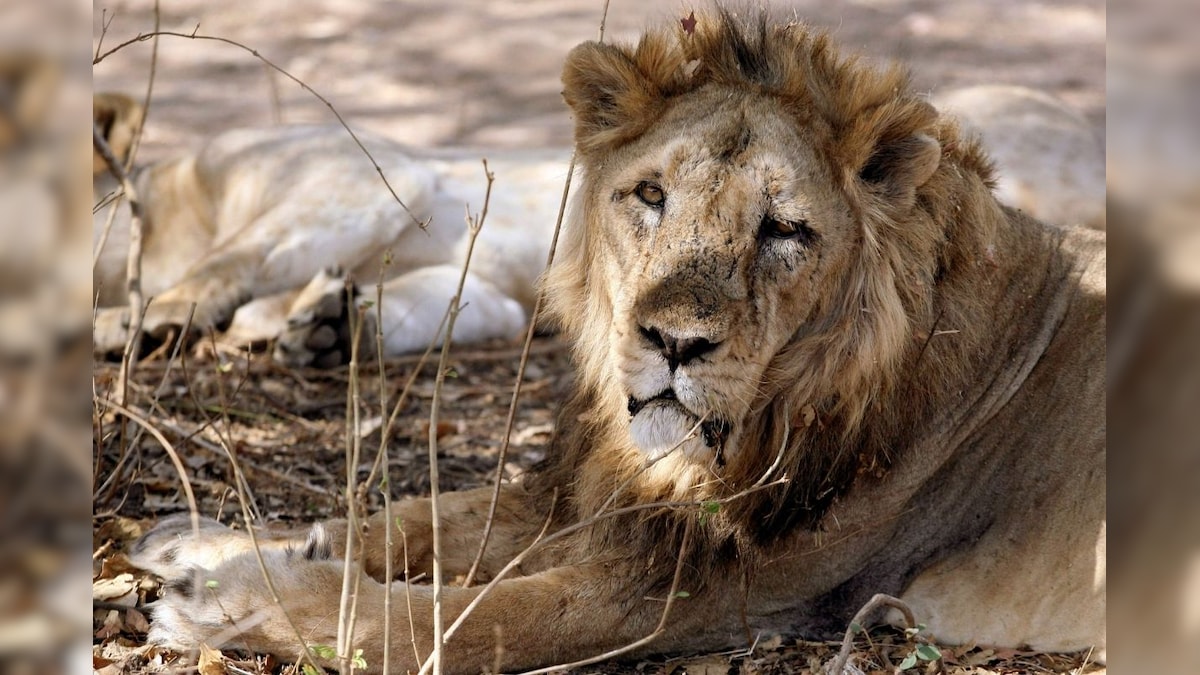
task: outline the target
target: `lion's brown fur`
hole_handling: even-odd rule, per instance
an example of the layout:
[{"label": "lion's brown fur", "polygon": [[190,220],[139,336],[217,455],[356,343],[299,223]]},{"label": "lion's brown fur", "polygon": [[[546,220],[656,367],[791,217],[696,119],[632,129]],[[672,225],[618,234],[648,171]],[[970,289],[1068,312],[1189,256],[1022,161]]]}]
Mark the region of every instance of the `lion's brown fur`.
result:
[{"label": "lion's brown fur", "polygon": [[[774,358],[749,423],[744,460],[726,469],[724,482],[691,493],[690,499],[717,499],[750,487],[774,462],[785,439],[780,472],[789,482],[729,503],[710,530],[717,541],[770,542],[796,527],[816,525],[832,501],[860,476],[870,479],[885,471],[915,420],[926,416],[971,364],[986,335],[987,298],[973,293],[974,273],[1008,215],[991,198],[991,166],[975,140],[961,138],[954,122],[943,120],[911,88],[907,71],[897,65],[878,69],[857,58],[840,56],[827,35],[797,25],[769,26],[764,18],[750,25],[728,14],[699,21],[690,35],[678,27],[647,33],[632,50],[586,44],[578,49],[601,50],[612,71],[599,81],[566,66],[566,95],[603,101],[596,116],[578,115],[576,140],[586,166],[604,161],[607,152],[645,130],[676,97],[713,85],[773,95],[806,128],[821,130],[823,155],[860,211],[864,243],[858,263],[822,311],[823,325],[794,341]],[[594,410],[601,382],[590,366],[596,327],[607,325],[606,316],[578,310],[590,306],[588,239],[596,225],[585,209],[549,279],[549,298],[565,331],[579,347],[582,376],[579,391],[562,418],[553,466],[544,475],[544,485],[574,485],[581,509],[593,508],[640,468],[615,466],[602,444],[608,420],[578,420],[581,411]],[[943,149],[939,170],[910,198],[920,207],[895,220],[895,203],[862,190],[858,176],[896,142],[921,132],[933,136]],[[613,541],[628,542],[633,531],[646,548],[664,541],[661,524],[642,517],[612,525]],[[633,92],[605,93],[609,77],[639,82]],[[933,343],[929,338],[944,324],[960,330],[959,340]],[[661,492],[629,499],[668,499],[673,495]],[[863,306],[876,309],[864,320]]]}]

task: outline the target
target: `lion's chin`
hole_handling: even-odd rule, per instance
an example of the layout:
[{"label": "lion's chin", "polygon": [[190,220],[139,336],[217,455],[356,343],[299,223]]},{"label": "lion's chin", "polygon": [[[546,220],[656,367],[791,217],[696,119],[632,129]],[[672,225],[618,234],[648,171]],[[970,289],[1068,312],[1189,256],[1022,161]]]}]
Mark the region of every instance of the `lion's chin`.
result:
[{"label": "lion's chin", "polygon": [[657,460],[674,451],[694,460],[705,460],[712,457],[715,450],[706,443],[705,437],[697,427],[698,418],[675,400],[651,400],[642,406],[630,421],[630,434],[634,444],[651,461]]}]

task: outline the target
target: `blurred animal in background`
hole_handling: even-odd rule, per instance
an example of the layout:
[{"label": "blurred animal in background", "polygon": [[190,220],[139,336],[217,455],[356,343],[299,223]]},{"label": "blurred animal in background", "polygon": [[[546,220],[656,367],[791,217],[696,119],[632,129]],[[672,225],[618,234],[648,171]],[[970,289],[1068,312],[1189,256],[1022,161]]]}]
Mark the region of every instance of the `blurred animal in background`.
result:
[{"label": "blurred animal in background", "polygon": [[1080,225],[1105,230],[1106,218],[1106,179],[1104,143],[1086,118],[1049,94],[1024,87],[1004,85],[981,85],[948,91],[934,96],[931,100],[940,111],[957,116],[967,132],[979,134],[996,166],[996,196],[1001,202],[1023,210],[1043,221],[1064,226]]},{"label": "blurred animal in background", "polygon": [[[141,283],[147,299],[143,331],[159,342],[184,332],[226,331],[225,340],[246,343],[275,339],[275,358],[291,366],[332,366],[349,360],[348,298],[376,305],[375,284],[384,281],[380,305],[366,312],[364,356],[374,355],[375,318],[381,316],[382,349],[388,356],[421,349],[437,340],[450,299],[457,288],[470,241],[466,215],[479,216],[488,186],[480,153],[466,150],[414,154],[393,142],[371,134],[358,134],[395,192],[394,197],[367,156],[342,126],[278,126],[228,131],[206,141],[197,152],[134,169],[132,176],[145,219]],[[495,183],[464,286],[454,340],[471,342],[517,335],[525,324],[557,214],[567,163],[565,152],[511,151],[486,155]],[[131,220],[128,205],[117,203],[109,225],[109,208],[96,209],[93,217],[94,283],[99,306],[94,331],[94,351],[105,355],[121,351],[129,335],[130,312],[124,303]],[[121,94],[98,94],[94,101],[94,121],[118,157],[124,159],[143,111],[136,101]],[[93,158],[93,191],[96,199],[118,200],[119,185],[99,156]]]}]

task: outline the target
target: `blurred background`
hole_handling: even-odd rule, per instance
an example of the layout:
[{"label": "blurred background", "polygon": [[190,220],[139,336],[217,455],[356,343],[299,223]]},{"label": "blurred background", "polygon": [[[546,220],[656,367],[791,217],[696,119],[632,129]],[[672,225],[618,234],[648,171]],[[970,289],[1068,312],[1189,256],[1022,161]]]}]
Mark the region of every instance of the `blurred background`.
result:
[{"label": "blurred background", "polygon": [[[1111,441],[1110,519],[1113,526],[1110,660],[1118,673],[1200,673],[1200,223],[1200,128],[1200,74],[1195,34],[1200,28],[1199,3],[1183,0],[1044,1],[854,0],[768,3],[779,14],[829,28],[845,48],[910,62],[917,85],[930,91],[976,83],[1011,83],[1040,88],[1064,99],[1092,121],[1108,152],[1110,271],[1109,364]],[[88,99],[93,88],[144,96],[150,80],[152,41],[114,47],[155,29],[155,4],[149,0],[43,1],[0,0],[0,668],[6,672],[82,672],[88,657],[86,591],[89,473],[89,247],[84,241]],[[566,146],[571,122],[559,96],[559,65],[572,45],[597,36],[603,0],[488,0],[377,2],[341,0],[163,0],[157,19],[163,31],[227,38],[245,44],[324,95],[351,123],[414,145],[495,147]],[[166,35],[160,41],[141,159],[154,160],[229,127],[332,120],[324,104],[238,46]],[[630,40],[649,22],[678,19],[689,11],[686,3],[612,0],[605,39]]]}]

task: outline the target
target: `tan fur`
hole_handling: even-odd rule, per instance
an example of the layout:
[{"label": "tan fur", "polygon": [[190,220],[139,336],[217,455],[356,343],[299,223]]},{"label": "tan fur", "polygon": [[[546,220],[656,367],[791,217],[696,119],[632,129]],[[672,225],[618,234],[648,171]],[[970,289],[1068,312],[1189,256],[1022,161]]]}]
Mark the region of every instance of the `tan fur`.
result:
[{"label": "tan fur", "polygon": [[[196,335],[231,325],[230,338],[243,344],[278,338],[276,358],[291,366],[343,364],[350,357],[343,318],[347,274],[373,289],[381,274],[386,280],[383,301],[365,316],[383,322],[384,352],[389,355],[422,349],[434,340],[458,280],[468,247],[465,208],[477,215],[483,204],[486,181],[479,153],[464,149],[416,155],[392,141],[363,132],[358,133],[397,196],[380,179],[374,164],[343,127],[325,125],[230,130],[205,141],[198,151],[136,169],[132,179],[144,212],[141,286],[150,302],[144,318],[144,333],[157,340],[181,333],[186,323]],[[489,159],[499,184],[472,260],[455,337],[462,342],[511,337],[522,330],[553,223],[555,199],[567,164],[558,152],[515,151]],[[94,284],[99,305],[92,342],[98,354],[120,353],[129,337],[125,284],[132,223],[128,206],[119,203],[110,227],[110,208],[97,209],[93,219]],[[125,161],[144,112],[137,102],[121,94],[96,94],[93,119],[118,157]],[[117,194],[118,184],[95,155],[93,191],[96,201]],[[320,274],[335,267],[341,270],[331,282]],[[316,308],[333,303],[332,316],[323,316]],[[295,298],[306,283],[314,292]]]},{"label": "tan fur", "polygon": [[[574,661],[641,639],[655,629],[677,568],[682,591],[663,633],[637,654],[743,647],[764,634],[832,635],[874,592],[904,594],[934,637],[950,642],[1055,650],[1104,649],[1104,235],[1045,226],[995,201],[987,156],[913,91],[902,68],[875,69],[837,53],[828,38],[798,25],[776,26],[723,14],[700,16],[695,31],[653,30],[635,47],[584,44],[566,58],[563,92],[574,113],[582,178],[573,219],[547,283],[552,308],[574,346],[580,376],[564,407],[549,459],[521,484],[506,486],[483,573],[491,578],[549,522],[550,531],[586,525],[536,552],[486,597],[447,645],[446,671],[512,670]],[[244,552],[200,572],[220,582],[212,598],[168,595],[152,639],[185,647],[221,631],[215,600],[236,619],[269,606]],[[317,643],[330,640],[338,594],[334,563],[317,555],[268,561],[302,631]],[[473,555],[491,494],[487,489],[443,495],[444,574],[463,575]],[[356,642],[371,669],[380,668],[383,587],[365,579]],[[418,553],[412,571],[428,572],[429,502],[415,499],[398,506],[407,541]],[[393,671],[414,669],[403,584],[393,585]],[[264,628],[228,641],[287,657],[296,649],[291,632]],[[380,579],[386,557],[381,514],[369,522],[362,555],[366,574]],[[412,584],[415,647],[423,659],[430,646],[429,588]],[[447,588],[443,616],[454,618],[481,590]],[[335,542],[345,542],[344,524],[330,523]],[[161,568],[149,546],[140,564]]]}]

